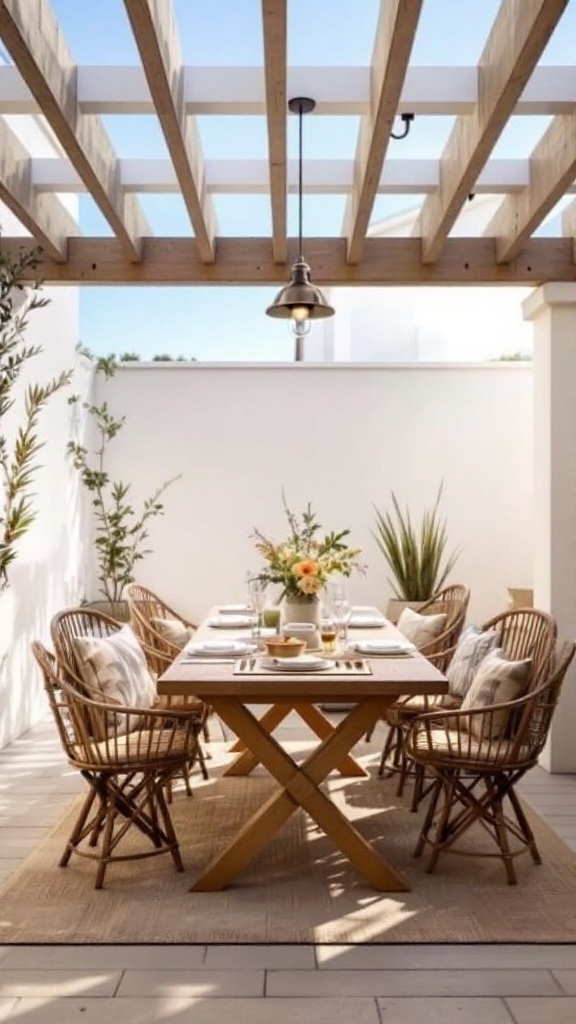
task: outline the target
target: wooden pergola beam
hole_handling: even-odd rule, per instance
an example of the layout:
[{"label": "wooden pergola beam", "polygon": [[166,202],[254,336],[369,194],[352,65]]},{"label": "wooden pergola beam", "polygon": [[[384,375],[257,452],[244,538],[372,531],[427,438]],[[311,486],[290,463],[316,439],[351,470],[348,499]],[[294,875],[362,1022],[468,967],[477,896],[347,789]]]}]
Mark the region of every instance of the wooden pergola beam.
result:
[{"label": "wooden pergola beam", "polygon": [[171,0],[123,0],[139,52],[150,92],[175,171],[186,208],[192,224],[202,258],[211,263],[215,257],[215,215],[211,199],[206,193],[204,161],[199,133],[194,117],[187,117],[184,103],[182,59]]},{"label": "wooden pergola beam", "polygon": [[362,257],[364,243],[396,113],[422,6],[422,0],[381,0],[380,11],[371,68],[371,111],[361,121],[356,150],[353,191],[347,202],[342,232],[347,240],[347,255],[349,263],[358,263]]},{"label": "wooden pergola beam", "polygon": [[519,253],[528,239],[572,183],[576,175],[576,114],[556,116],[532,153],[529,161],[530,177],[529,185],[518,194],[506,197],[485,229],[484,235],[496,238],[496,254],[499,262],[507,262]]},{"label": "wooden pergola beam", "polygon": [[75,66],[48,0],[0,0],[0,36],[52,130],[105,217],[129,259],[136,261],[140,258],[141,237],[150,233],[136,197],[123,193],[119,185],[117,159],[109,139],[98,117],[82,114],[77,102]]},{"label": "wooden pergola beam", "polygon": [[515,106],[534,68],[569,0],[503,0],[479,63],[479,102],[474,113],[458,116],[441,158],[440,188],[436,194],[426,197],[413,233],[422,238],[422,259],[429,264],[438,258],[459,213]]},{"label": "wooden pergola beam", "polygon": [[64,262],[67,257],[68,237],[79,234],[78,224],[56,195],[36,192],[33,185],[32,161],[27,150],[1,117],[0,119],[0,198],[42,247],[47,255],[56,262]]},{"label": "wooden pergola beam", "polygon": [[[573,238],[535,238],[529,240],[520,255],[506,264],[497,263],[494,240],[482,238],[452,238],[448,240],[439,259],[433,264],[422,264],[420,240],[416,238],[370,238],[366,240],[363,262],[353,266],[347,261],[346,239],[332,238],[306,238],[306,254],[314,268],[315,281],[321,286],[448,285],[504,284],[534,287],[548,281],[575,281]],[[273,260],[269,238],[218,238],[218,261],[211,264],[203,262],[195,238],[145,238],[143,245],[143,260],[137,264],[130,262],[117,239],[80,237],[69,240],[68,262],[62,264],[50,259],[43,261],[40,272],[47,283],[94,285],[116,284],[137,285],[155,284],[194,285],[277,285],[285,280],[285,268]],[[29,247],[31,240],[16,237],[2,239],[3,248],[16,252]]]},{"label": "wooden pergola beam", "polygon": [[287,0],[262,0],[262,14],[264,49],[269,181],[272,223],[272,249],[274,261],[285,264],[287,257],[287,144],[286,140],[287,100]]}]

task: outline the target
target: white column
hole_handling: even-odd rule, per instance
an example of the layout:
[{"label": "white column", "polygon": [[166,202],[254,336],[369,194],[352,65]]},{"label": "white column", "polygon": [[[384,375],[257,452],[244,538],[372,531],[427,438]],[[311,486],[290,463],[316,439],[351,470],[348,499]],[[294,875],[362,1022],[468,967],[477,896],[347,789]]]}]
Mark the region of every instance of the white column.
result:
[{"label": "white column", "polygon": [[[557,621],[560,638],[576,639],[576,284],[548,283],[535,290],[523,303],[523,318],[533,321],[534,329],[534,578],[534,605],[552,612]],[[548,744],[541,758],[541,765],[551,772],[576,772],[576,668],[573,663],[564,683],[559,706],[554,717]]]}]

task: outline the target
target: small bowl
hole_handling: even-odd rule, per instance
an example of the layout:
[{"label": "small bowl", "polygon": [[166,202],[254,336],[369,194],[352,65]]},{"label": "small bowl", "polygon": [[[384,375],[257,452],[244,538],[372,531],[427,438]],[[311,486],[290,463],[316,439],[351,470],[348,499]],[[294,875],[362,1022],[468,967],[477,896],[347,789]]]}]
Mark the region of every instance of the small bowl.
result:
[{"label": "small bowl", "polygon": [[306,645],[305,640],[298,640],[291,638],[283,638],[275,637],[274,639],[266,640],[265,645],[267,653],[270,657],[277,658],[294,658],[299,656],[304,652]]}]

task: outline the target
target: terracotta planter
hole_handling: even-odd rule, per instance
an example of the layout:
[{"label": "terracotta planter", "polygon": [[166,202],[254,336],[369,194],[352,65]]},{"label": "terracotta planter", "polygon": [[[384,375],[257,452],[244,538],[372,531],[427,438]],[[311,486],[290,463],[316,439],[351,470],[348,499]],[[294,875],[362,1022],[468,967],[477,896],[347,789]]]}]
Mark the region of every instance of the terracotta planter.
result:
[{"label": "terracotta planter", "polygon": [[128,602],[124,600],[113,602],[102,600],[98,600],[87,603],[87,607],[107,615],[119,622],[126,623],[130,621],[130,616],[128,606]]},{"label": "terracotta planter", "polygon": [[388,601],[386,616],[391,623],[396,624],[403,610],[408,607],[417,611],[427,602],[421,601],[409,601],[393,598]]},{"label": "terracotta planter", "polygon": [[508,587],[509,600],[508,609],[527,608],[533,608],[533,588],[528,588]]}]

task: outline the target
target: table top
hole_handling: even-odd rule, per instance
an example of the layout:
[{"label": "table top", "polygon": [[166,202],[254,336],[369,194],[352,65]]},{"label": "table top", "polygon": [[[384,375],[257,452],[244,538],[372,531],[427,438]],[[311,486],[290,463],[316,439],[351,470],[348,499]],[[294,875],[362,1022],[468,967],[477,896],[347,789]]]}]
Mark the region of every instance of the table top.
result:
[{"label": "table top", "polygon": [[[445,676],[424,657],[416,652],[409,656],[364,658],[370,665],[372,675],[337,676],[316,672],[273,671],[268,675],[234,675],[234,661],[224,663],[217,659],[212,663],[186,661],[184,653],[178,657],[158,681],[158,693],[165,695],[181,695],[192,694],[209,702],[216,697],[239,697],[250,703],[293,702],[299,699],[319,703],[327,699],[334,701],[351,701],[373,697],[388,697],[392,695],[433,694],[446,693],[448,688]],[[397,638],[402,636],[391,623],[387,622],[379,629],[350,628],[350,638],[372,640]],[[250,637],[249,630],[239,631],[237,626],[227,631],[209,628],[207,621],[218,609],[212,609],[195,634],[195,640],[222,639],[229,635]],[[364,657],[354,653],[354,660]]]}]

